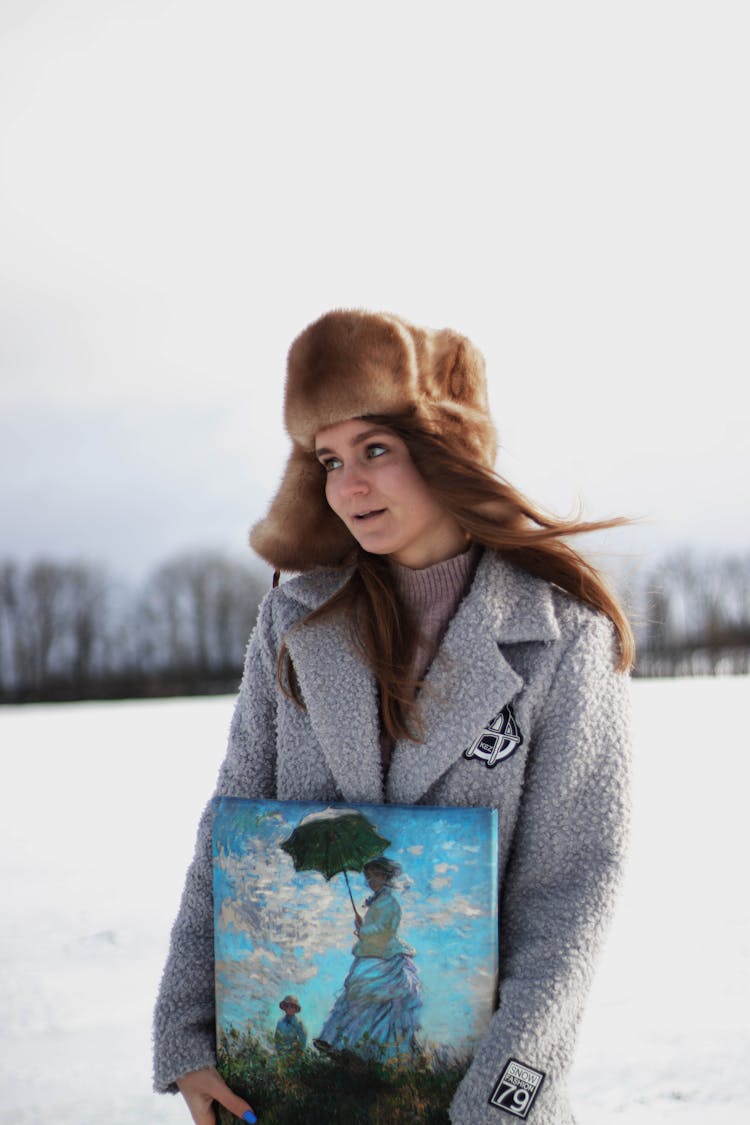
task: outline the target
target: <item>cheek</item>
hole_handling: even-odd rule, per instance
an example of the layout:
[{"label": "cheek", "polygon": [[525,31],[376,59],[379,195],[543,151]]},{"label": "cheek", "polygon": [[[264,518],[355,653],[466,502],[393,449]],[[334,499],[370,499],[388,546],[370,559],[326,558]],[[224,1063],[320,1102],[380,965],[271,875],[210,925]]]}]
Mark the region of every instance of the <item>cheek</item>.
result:
[{"label": "cheek", "polygon": [[336,512],[336,489],[331,476],[327,473],[325,480],[324,492],[327,503]]},{"label": "cheek", "polygon": [[424,519],[430,517],[438,506],[433,495],[423,479],[413,467],[411,472],[403,477],[403,495],[408,506],[415,515]]}]

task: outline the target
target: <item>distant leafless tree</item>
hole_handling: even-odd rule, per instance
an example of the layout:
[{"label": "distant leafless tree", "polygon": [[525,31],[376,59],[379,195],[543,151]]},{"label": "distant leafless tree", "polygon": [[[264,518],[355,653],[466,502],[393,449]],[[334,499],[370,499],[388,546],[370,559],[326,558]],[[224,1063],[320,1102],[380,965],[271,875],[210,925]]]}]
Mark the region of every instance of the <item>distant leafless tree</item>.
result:
[{"label": "distant leafless tree", "polygon": [[15,685],[17,677],[17,656],[16,647],[18,640],[18,612],[17,565],[8,559],[0,563],[0,688],[7,690]]},{"label": "distant leafless tree", "polygon": [[83,562],[61,563],[50,560],[38,560],[23,568],[8,561],[0,566],[0,683],[3,687],[42,692],[49,684],[67,682],[83,688],[92,676],[101,670],[95,665],[104,645],[107,621],[107,579],[102,569]]},{"label": "distant leafless tree", "polygon": [[644,581],[645,617],[647,622],[640,644],[639,669],[649,674],[683,674],[727,671],[744,672],[750,670],[750,556],[701,558],[687,551],[665,557],[653,568]]},{"label": "distant leafless tree", "polygon": [[98,565],[38,560],[23,567],[11,561],[0,562],[0,695],[6,699],[81,698],[92,695],[211,690],[239,679],[245,647],[257,613],[258,604],[269,583],[250,567],[208,550],[180,555],[160,565],[138,592],[114,583]]},{"label": "distant leafless tree", "polygon": [[268,586],[249,567],[214,552],[201,551],[184,554],[163,563],[148,581],[137,610],[141,643],[141,658],[149,669],[173,668],[201,675],[241,666],[244,650],[257,613],[258,604]]}]

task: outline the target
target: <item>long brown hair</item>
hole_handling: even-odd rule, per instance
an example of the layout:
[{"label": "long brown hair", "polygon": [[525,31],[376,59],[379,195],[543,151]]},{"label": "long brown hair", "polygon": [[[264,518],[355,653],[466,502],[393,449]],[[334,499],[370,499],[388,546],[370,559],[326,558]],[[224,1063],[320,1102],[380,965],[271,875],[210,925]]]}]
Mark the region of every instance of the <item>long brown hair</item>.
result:
[{"label": "long brown hair", "polygon": [[[624,612],[596,569],[563,538],[628,523],[624,517],[600,521],[562,520],[543,512],[497,474],[456,451],[441,435],[416,422],[412,414],[397,415],[366,415],[367,420],[399,436],[406,444],[414,462],[442,507],[452,515],[473,541],[497,552],[520,568],[551,583],[610,618],[614,625],[619,645],[618,671],[627,671],[634,659],[634,638]],[[355,643],[378,683],[383,731],[392,739],[407,738],[417,742],[423,734],[415,695],[421,684],[411,672],[418,631],[397,593],[387,558],[369,553],[356,546],[350,557],[355,566],[347,582],[327,601],[304,618],[295,628],[340,613],[349,621]],[[276,673],[283,691],[300,705],[304,705],[286,644],[281,645]],[[324,488],[324,471],[321,467],[321,488]]]}]

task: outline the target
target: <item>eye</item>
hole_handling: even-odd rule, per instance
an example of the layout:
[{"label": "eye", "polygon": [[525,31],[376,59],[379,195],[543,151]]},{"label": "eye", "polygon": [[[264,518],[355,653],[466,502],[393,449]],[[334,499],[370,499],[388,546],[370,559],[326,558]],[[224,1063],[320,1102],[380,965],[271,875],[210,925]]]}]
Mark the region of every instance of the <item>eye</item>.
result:
[{"label": "eye", "polygon": [[387,445],[377,442],[375,443],[371,443],[367,445],[366,450],[367,457],[371,459],[381,456],[388,451]]},{"label": "eye", "polygon": [[330,473],[333,470],[340,467],[342,463],[339,458],[331,456],[320,460],[320,462],[326,473]]}]

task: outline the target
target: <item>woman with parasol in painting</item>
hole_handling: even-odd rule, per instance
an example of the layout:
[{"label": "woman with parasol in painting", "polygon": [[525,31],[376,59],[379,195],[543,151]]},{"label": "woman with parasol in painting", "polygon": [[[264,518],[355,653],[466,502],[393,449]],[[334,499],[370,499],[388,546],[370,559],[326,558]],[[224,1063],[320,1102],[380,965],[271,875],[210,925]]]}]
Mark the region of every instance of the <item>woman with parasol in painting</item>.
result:
[{"label": "woman with parasol in painting", "polygon": [[[419,1013],[422,1003],[420,982],[414,960],[415,950],[397,936],[402,912],[394,890],[394,882],[401,874],[402,866],[379,852],[391,842],[380,835],[371,821],[358,810],[328,809],[307,815],[280,846],[292,859],[296,871],[315,871],[330,881],[336,874],[343,874],[354,917],[355,943],[352,950],[354,960],[341,991],[314,1046],[327,1055],[350,1050],[359,1056],[381,1062],[412,1056],[418,1048]],[[372,893],[365,901],[366,914],[360,914],[355,905],[347,872],[361,870]]]},{"label": "woman with parasol in painting", "polygon": [[[627,674],[634,648],[626,617],[598,572],[570,543],[574,535],[623,522],[559,520],[543,512],[494,471],[496,433],[489,412],[483,358],[471,341],[453,331],[418,328],[398,316],[341,310],[326,314],[303,331],[289,350],[284,417],[293,447],[277,496],[251,536],[252,546],[275,570],[299,573],[268,592],[250,643],[217,795],[331,802],[493,806],[499,815],[500,981],[497,1010],[449,1109],[452,1125],[492,1125],[504,1109],[539,1125],[572,1125],[566,1082],[593,965],[613,904],[624,855],[628,800]],[[214,1067],[210,812],[207,808],[175,927],[155,1017],[155,1089],[182,1091],[197,1125],[212,1125],[214,1098],[240,1116],[250,1109],[227,1088]],[[560,425],[573,432],[573,416]]]},{"label": "woman with parasol in painting", "polygon": [[353,962],[340,993],[314,1045],[323,1052],[350,1050],[363,1057],[382,1062],[414,1056],[418,1049],[419,1014],[422,1003],[420,982],[414,960],[415,950],[398,936],[401,908],[393,888],[394,881],[401,873],[401,866],[383,855],[365,863],[364,875],[372,894],[365,900],[366,914],[355,913],[355,943],[352,950]]}]

